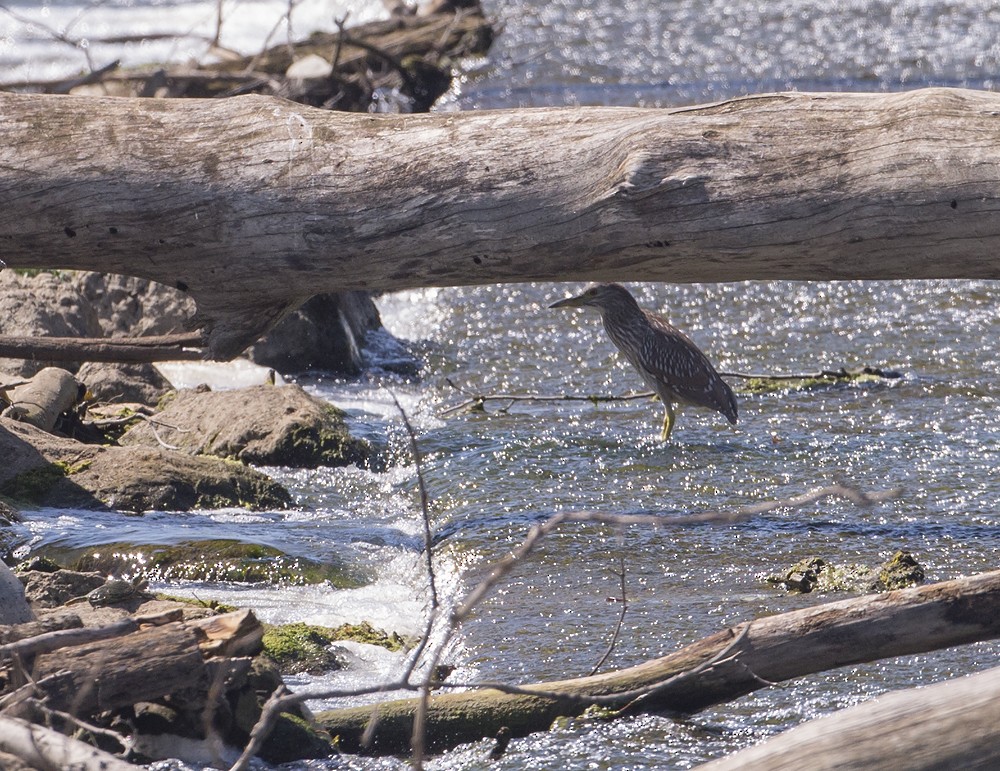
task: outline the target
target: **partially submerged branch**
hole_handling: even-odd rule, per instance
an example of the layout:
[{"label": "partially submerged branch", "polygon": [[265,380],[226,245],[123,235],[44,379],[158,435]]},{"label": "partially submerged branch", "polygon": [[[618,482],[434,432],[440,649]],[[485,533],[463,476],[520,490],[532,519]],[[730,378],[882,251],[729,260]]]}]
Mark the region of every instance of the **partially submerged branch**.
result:
[{"label": "partially submerged branch", "polygon": [[[480,690],[431,696],[428,717],[428,745],[440,749],[494,735],[506,725],[515,737],[547,728],[555,717],[581,714],[589,703],[601,703],[628,712],[689,713],[742,696],[766,685],[837,667],[1000,637],[1000,618],[993,611],[1000,598],[1000,571],[942,583],[850,599],[754,620],[720,632],[663,657],[630,668],[589,677],[524,686],[513,691]],[[378,726],[369,750],[381,753],[406,752],[417,700],[411,699],[378,704]],[[320,724],[341,738],[341,747],[355,752],[372,714],[371,706],[323,712],[318,717]]]},{"label": "partially submerged branch", "polygon": [[[586,402],[594,404],[632,401],[655,398],[656,394],[651,391],[623,395],[603,394],[575,395],[569,394],[537,394],[479,393],[459,386],[451,378],[446,378],[447,384],[455,390],[467,396],[466,400],[445,409],[438,414],[442,417],[463,411],[484,412],[488,401],[507,402],[499,410],[504,413],[514,404],[520,402]],[[719,374],[725,378],[736,378],[751,381],[774,382],[848,382],[864,378],[893,380],[901,378],[902,374],[895,370],[869,366],[851,369],[823,370],[807,373],[758,373],[724,372]]]},{"label": "partially submerged branch", "polygon": [[[481,728],[456,729],[452,724],[442,726],[441,698],[458,700],[456,711],[446,704],[443,711],[463,725],[475,726],[482,716],[476,707],[471,716],[463,712],[468,694],[429,697],[430,686],[446,688],[449,684],[433,681],[436,662],[458,628],[515,566],[525,560],[545,536],[567,522],[610,524],[616,526],[668,526],[710,522],[731,523],[775,508],[808,504],[828,496],[843,496],[861,506],[898,496],[898,491],[868,494],[836,484],[783,500],[742,507],[736,510],[675,517],[606,514],[598,512],[565,512],[533,527],[519,547],[493,569],[450,614],[443,638],[432,648],[425,664],[429,674],[418,683],[412,677],[417,658],[413,656],[401,677],[366,690],[370,693],[398,691],[421,691],[421,698],[406,702],[398,714],[392,707],[387,715],[382,705],[358,708],[365,715],[342,734],[346,748],[393,752],[417,748],[417,763],[423,751],[490,735],[505,727],[513,729],[512,735],[523,735],[558,714],[577,714],[589,705],[599,703],[622,708],[661,692],[665,685],[662,677],[635,681],[627,677],[623,685],[600,692],[565,689],[548,690],[545,685],[521,687],[497,684],[463,686],[498,692],[520,703],[521,698],[542,709],[543,717],[534,712],[520,716],[516,707],[500,706],[498,714],[512,716],[520,728],[508,723],[497,725],[498,717],[488,718]],[[744,628],[693,665],[695,669],[681,668],[667,676],[684,679],[732,659],[732,650],[749,632]],[[274,695],[262,719],[308,700],[361,694],[322,690]],[[419,650],[428,648],[431,626],[427,627]],[[584,679],[589,682],[601,678],[617,678],[617,672]],[[234,769],[243,768],[249,756],[247,752]]]}]

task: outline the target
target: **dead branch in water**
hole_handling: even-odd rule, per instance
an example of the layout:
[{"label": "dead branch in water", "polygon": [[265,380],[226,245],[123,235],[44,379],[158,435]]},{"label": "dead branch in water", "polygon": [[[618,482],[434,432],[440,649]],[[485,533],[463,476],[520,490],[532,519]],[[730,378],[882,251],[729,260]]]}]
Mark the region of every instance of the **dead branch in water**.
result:
[{"label": "dead branch in water", "polygon": [[[441,418],[461,411],[484,412],[487,401],[507,402],[497,410],[504,413],[516,402],[588,402],[593,404],[621,402],[656,398],[656,393],[649,391],[620,395],[598,394],[582,395],[560,394],[539,394],[481,393],[459,386],[451,378],[445,378],[446,383],[455,390],[469,397],[460,403],[447,408],[438,413]],[[725,378],[736,378],[752,381],[828,381],[832,382],[849,381],[865,376],[894,380],[903,377],[898,371],[877,367],[866,366],[848,370],[844,367],[834,370],[822,370],[806,373],[759,373],[725,372],[718,373]]]},{"label": "dead branch in water", "polygon": [[[482,694],[502,693],[513,699],[526,699],[532,704],[544,703],[542,719],[529,718],[534,730],[539,730],[543,719],[552,716],[552,704],[558,704],[559,714],[577,714],[590,704],[605,704],[620,709],[650,708],[670,684],[688,682],[733,660],[733,650],[747,636],[749,626],[715,635],[710,653],[706,647],[694,662],[686,653],[671,661],[686,661],[691,665],[638,683],[629,671],[608,673],[559,683],[524,686],[490,683],[450,683],[433,680],[436,663],[462,624],[516,566],[524,562],[546,536],[569,523],[599,524],[615,526],[666,527],[713,523],[725,524],[743,521],[766,511],[806,505],[830,496],[843,497],[858,505],[868,505],[898,497],[899,490],[867,493],[845,485],[831,485],[785,499],[739,507],[730,511],[711,511],[681,516],[627,515],[577,511],[560,513],[533,527],[520,544],[452,609],[445,632],[427,656],[427,677],[416,680],[412,677],[416,660],[412,658],[402,676],[377,686],[352,691],[319,689],[272,695],[261,721],[292,706],[311,700],[400,691],[422,694],[399,711],[382,703],[360,708],[363,720],[353,713],[346,724],[338,717],[350,711],[338,710],[325,713],[320,722],[325,726],[335,724],[347,749],[386,752],[413,750],[415,732],[420,753],[473,739],[471,734],[486,729],[466,728],[459,732],[443,718],[439,700],[460,699],[459,714],[468,698],[474,702]],[[429,688],[471,688],[475,693],[428,696]],[[620,688],[589,690],[589,682],[619,682]],[[246,753],[230,771],[245,769],[250,755]],[[422,650],[429,647],[430,624],[421,641]],[[491,717],[482,725],[494,731],[499,728]],[[579,692],[564,684],[581,682],[585,687]],[[525,735],[523,727],[516,730],[514,735]],[[655,667],[656,661],[639,667]],[[426,718],[420,719],[421,710],[426,710]],[[724,644],[715,645],[717,637]]]}]

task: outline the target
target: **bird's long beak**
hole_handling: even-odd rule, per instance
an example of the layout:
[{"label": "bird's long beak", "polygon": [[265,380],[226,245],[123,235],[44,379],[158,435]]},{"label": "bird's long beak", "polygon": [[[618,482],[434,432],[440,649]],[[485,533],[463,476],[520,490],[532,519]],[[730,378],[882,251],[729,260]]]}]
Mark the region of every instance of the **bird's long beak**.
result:
[{"label": "bird's long beak", "polygon": [[581,307],[583,303],[583,295],[579,296],[567,298],[556,302],[549,306],[549,308]]}]

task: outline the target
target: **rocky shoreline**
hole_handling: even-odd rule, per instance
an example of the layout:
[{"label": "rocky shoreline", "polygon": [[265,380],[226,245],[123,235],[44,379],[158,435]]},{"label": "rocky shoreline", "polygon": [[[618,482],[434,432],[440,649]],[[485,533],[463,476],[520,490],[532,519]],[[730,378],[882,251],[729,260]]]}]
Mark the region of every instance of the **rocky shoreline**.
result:
[{"label": "rocky shoreline", "polygon": [[[40,681],[36,687],[53,709],[86,713],[109,734],[119,729],[103,718],[128,721],[132,761],[182,757],[197,764],[222,754],[228,761],[248,742],[271,694],[284,688],[282,675],[339,669],[352,655],[336,641],[351,640],[398,650],[408,644],[397,635],[364,625],[331,629],[294,624],[287,628],[262,625],[250,610],[219,607],[150,594],[148,581],[193,581],[360,586],[369,578],[342,564],[289,556],[274,548],[246,542],[198,539],[177,544],[107,543],[96,549],[43,547],[13,571],[0,562],[0,647],[15,653]],[[340,409],[279,378],[235,390],[175,389],[153,364],[82,364],[5,360],[0,375],[0,542],[8,556],[24,533],[13,524],[34,507],[102,508],[127,514],[207,508],[284,509],[294,504],[288,491],[266,473],[266,467],[307,468],[369,463],[373,450],[367,441],[351,436]],[[158,335],[186,329],[194,310],[181,292],[136,279],[65,273],[19,274],[0,272],[0,333],[28,337],[61,335],[115,336],[131,329]],[[362,365],[363,335],[381,325],[370,297],[346,292],[349,297],[316,297],[250,353],[287,373],[302,364],[349,374]],[[335,753],[334,740],[315,728],[305,707],[293,706],[277,717],[258,756],[273,763]],[[26,705],[1,731],[40,730],[46,716]],[[55,651],[48,640],[53,635],[80,635]],[[100,669],[103,690],[94,696],[86,686]],[[88,695],[85,704],[69,703],[66,687]],[[0,768],[19,760],[0,751]],[[213,712],[211,730],[206,733],[205,710]],[[50,731],[47,741],[73,742]]]}]

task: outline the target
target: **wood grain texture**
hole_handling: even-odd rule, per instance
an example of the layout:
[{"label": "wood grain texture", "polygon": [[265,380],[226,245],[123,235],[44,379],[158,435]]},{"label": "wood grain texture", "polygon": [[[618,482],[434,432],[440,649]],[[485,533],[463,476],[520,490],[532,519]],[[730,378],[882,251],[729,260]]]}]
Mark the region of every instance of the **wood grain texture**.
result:
[{"label": "wood grain texture", "polygon": [[995,769],[1000,767],[1000,667],[979,674],[958,678],[924,688],[902,690],[803,724],[768,741],[698,767],[698,771],[800,771],[803,767],[815,771],[867,771],[871,769],[890,769],[908,771]]},{"label": "wood grain texture", "polygon": [[928,89],[898,94],[781,93],[680,109],[576,108],[383,116],[325,112],[270,97],[249,96],[218,100],[148,100],[0,94],[0,258],[12,267],[78,268],[143,276],[185,289],[196,299],[213,354],[229,357],[301,300],[319,292],[542,280],[728,281],[766,279],[1000,278],[1000,94],[953,89]]}]

